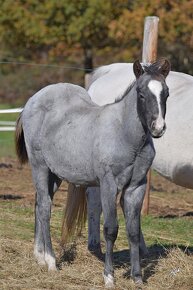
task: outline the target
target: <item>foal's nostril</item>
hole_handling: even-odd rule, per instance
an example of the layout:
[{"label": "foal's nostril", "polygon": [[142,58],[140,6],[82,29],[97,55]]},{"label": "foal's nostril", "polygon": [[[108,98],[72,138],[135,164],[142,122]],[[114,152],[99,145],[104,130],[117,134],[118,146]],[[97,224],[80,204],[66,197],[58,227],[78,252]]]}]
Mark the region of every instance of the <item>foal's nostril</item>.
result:
[{"label": "foal's nostril", "polygon": [[166,125],[164,121],[162,122],[157,122],[155,119],[153,122],[152,120],[151,126],[151,130],[156,131],[164,131],[166,129]]},{"label": "foal's nostril", "polygon": [[155,121],[152,121],[151,126],[151,133],[153,137],[158,138],[162,136],[165,132],[166,128],[166,124],[164,120],[161,122],[157,122],[157,120],[153,120]]}]

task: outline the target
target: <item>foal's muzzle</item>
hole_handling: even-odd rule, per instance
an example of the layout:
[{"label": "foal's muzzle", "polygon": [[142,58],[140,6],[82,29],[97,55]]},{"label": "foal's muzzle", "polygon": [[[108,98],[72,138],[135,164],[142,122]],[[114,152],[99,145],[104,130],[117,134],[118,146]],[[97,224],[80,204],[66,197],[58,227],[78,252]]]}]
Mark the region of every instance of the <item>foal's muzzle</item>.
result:
[{"label": "foal's muzzle", "polygon": [[153,121],[150,128],[150,132],[153,138],[159,138],[165,133],[166,129],[166,125],[164,119],[162,123],[161,121],[161,124],[157,123],[159,122]]}]

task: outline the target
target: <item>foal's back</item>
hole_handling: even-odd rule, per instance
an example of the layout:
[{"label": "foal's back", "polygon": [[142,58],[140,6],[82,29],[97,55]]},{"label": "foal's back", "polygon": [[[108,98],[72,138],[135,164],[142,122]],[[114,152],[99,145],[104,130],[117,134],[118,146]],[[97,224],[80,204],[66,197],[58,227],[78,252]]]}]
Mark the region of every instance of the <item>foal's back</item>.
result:
[{"label": "foal's back", "polygon": [[107,145],[106,151],[109,151],[109,144],[108,137],[112,139],[112,134],[108,134],[109,131],[113,132],[113,127],[115,116],[111,109],[116,105],[101,107],[93,103],[85,89],[71,84],[58,84],[48,86],[41,90],[29,99],[22,114],[22,120],[24,131],[25,141],[27,145],[29,159],[36,159],[40,162],[44,162],[51,170],[54,173],[62,179],[81,184],[92,183],[96,180],[97,176],[96,160],[98,160],[98,156],[99,148],[98,143]]}]

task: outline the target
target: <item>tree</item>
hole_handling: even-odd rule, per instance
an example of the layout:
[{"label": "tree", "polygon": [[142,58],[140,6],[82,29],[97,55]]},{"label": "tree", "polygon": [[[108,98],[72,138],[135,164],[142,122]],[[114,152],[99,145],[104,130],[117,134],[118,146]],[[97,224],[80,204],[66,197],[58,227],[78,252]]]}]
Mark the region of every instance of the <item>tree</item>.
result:
[{"label": "tree", "polygon": [[142,49],[143,27],[145,17],[153,15],[160,17],[159,28],[158,52],[160,56],[165,56],[170,59],[174,70],[183,71],[192,74],[193,72],[193,56],[192,52],[193,48],[193,23],[192,19],[193,13],[193,0],[156,0],[158,1],[145,0],[147,1],[139,0],[130,1],[129,9],[123,9],[122,13],[119,18],[111,22],[110,26],[111,26],[110,34],[112,38],[117,39],[117,42],[127,45],[128,49],[122,56],[126,59],[138,58],[141,54]]},{"label": "tree", "polygon": [[2,48],[17,57],[42,61],[46,59],[63,62],[64,57],[76,57],[76,61],[84,62],[86,68],[92,67],[93,53],[98,54],[103,58],[101,64],[106,62],[106,50],[108,53],[108,62],[117,61],[130,61],[141,57],[143,34],[144,18],[147,16],[156,15],[160,17],[159,30],[158,55],[169,57],[172,63],[172,68],[183,72],[193,73],[193,57],[192,53],[193,43],[193,23],[192,19],[193,9],[193,0],[137,0],[133,1],[121,0],[113,0],[109,1],[97,0],[31,0],[19,0],[15,1],[9,0],[0,0],[1,9],[0,12],[0,35]]},{"label": "tree", "polygon": [[44,1],[33,0],[1,1],[0,22],[0,33],[2,42],[10,49],[14,47],[18,54],[28,57],[32,56],[37,58],[42,52],[50,54],[52,56],[57,56],[58,52],[65,55],[69,53],[74,49],[81,49],[84,54],[84,60],[85,66],[92,66],[92,52],[93,48],[101,49],[108,45],[112,41],[109,37],[109,24],[112,20],[117,18],[120,14],[125,4],[125,1],[119,0],[117,6],[117,1],[113,0],[109,1],[87,0],[75,1],[77,0]]}]

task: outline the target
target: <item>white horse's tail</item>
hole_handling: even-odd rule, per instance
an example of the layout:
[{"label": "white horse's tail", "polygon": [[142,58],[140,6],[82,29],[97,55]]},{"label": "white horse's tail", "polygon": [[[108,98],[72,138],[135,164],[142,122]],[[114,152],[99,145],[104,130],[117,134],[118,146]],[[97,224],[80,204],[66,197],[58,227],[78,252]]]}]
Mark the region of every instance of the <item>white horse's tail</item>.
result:
[{"label": "white horse's tail", "polygon": [[62,226],[62,234],[61,241],[62,245],[66,244],[66,243],[69,239],[71,237],[76,234],[76,235],[80,234],[85,224],[87,216],[86,190],[87,188],[83,186],[76,187],[75,185],[70,183],[68,187],[68,192],[67,199]]}]

